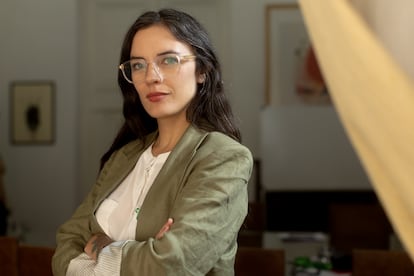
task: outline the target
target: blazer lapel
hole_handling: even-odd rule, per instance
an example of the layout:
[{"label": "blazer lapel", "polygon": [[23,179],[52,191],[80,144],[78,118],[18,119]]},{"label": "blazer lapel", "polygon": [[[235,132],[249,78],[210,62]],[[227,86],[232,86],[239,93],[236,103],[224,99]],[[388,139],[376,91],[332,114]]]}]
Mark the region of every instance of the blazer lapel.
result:
[{"label": "blazer lapel", "polygon": [[199,146],[207,135],[207,132],[199,130],[190,125],[183,136],[170,154],[151,187],[141,207],[140,213],[138,220],[136,236],[137,240],[155,235],[154,229],[159,229],[165,222],[168,217],[176,196],[180,189],[182,184],[182,179],[188,165],[193,158]]},{"label": "blazer lapel", "polygon": [[[101,179],[98,180],[97,185],[102,187],[107,192],[103,193],[100,193],[101,195],[95,204],[95,210],[108,195],[116,189],[123,180],[133,169],[144,150],[153,142],[156,136],[156,131],[148,136],[144,143],[144,145],[140,139],[130,143],[120,150],[119,156],[117,157],[117,161],[110,165],[108,169],[104,168],[101,174]],[[106,185],[109,184],[110,186]]]}]

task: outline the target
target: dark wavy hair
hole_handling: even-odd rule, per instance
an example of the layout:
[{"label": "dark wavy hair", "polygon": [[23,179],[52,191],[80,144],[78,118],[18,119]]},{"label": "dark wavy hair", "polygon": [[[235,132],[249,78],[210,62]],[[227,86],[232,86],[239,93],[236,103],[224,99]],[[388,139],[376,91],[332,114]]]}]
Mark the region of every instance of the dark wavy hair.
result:
[{"label": "dark wavy hair", "polygon": [[[139,31],[154,25],[161,25],[167,27],[178,40],[191,46],[196,56],[196,73],[205,74],[205,82],[197,85],[197,92],[191,101],[187,110],[186,117],[189,122],[199,128],[208,131],[219,131],[238,141],[242,141],[240,131],[236,125],[232,110],[224,91],[221,67],[210,40],[208,34],[202,25],[193,17],[183,12],[172,9],[164,9],[157,11],[144,12],[132,25],[125,36],[121,51],[120,64],[129,60],[134,36]],[[101,157],[101,169],[113,152],[134,139],[144,139],[146,135],[157,129],[157,121],[145,111],[134,85],[125,80],[120,70],[118,76],[118,83],[123,95],[123,115],[125,120],[108,151]]]}]

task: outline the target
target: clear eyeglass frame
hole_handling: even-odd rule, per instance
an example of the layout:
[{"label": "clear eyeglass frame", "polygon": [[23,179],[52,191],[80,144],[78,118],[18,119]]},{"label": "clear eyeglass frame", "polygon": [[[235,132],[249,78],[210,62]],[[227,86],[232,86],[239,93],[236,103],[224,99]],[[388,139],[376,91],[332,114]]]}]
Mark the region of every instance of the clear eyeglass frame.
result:
[{"label": "clear eyeglass frame", "polygon": [[132,84],[134,83],[136,84],[145,81],[148,69],[150,63],[153,65],[153,69],[160,77],[164,77],[178,72],[181,65],[184,62],[196,59],[196,55],[187,55],[169,54],[165,54],[156,57],[152,62],[148,62],[143,58],[133,58],[119,65],[119,68],[121,71],[125,80]]}]

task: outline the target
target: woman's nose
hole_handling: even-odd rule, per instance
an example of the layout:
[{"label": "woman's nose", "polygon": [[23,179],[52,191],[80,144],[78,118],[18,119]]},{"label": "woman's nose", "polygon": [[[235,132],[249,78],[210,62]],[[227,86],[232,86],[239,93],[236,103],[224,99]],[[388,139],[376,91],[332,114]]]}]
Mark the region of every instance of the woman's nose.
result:
[{"label": "woman's nose", "polygon": [[163,78],[163,77],[158,67],[154,62],[148,64],[146,74],[146,81],[149,82],[162,82]]}]

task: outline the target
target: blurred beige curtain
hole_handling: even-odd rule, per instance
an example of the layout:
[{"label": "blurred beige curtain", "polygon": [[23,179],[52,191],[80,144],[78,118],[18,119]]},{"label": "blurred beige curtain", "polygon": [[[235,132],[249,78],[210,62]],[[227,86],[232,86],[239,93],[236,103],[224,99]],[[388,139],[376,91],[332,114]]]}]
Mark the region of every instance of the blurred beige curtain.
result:
[{"label": "blurred beige curtain", "polygon": [[412,78],[414,74],[412,49],[414,36],[410,34],[414,23],[414,1],[362,0],[299,0],[300,5],[310,36],[336,108],[348,135],[397,233],[410,255],[414,260],[414,86]]}]

